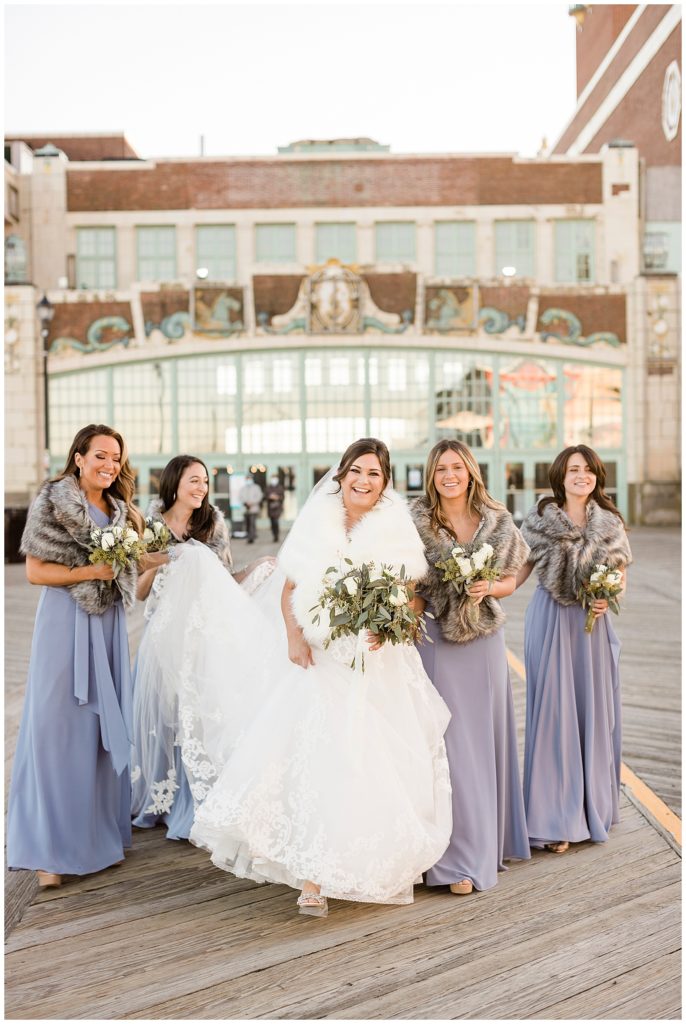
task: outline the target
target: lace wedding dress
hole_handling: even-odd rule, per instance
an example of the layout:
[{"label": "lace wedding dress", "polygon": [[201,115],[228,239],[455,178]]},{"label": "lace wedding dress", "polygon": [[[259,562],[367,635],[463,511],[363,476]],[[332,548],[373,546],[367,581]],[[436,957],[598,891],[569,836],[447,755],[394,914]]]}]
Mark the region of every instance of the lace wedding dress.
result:
[{"label": "lace wedding dress", "polygon": [[[187,719],[184,759],[200,798],[189,839],[209,851],[214,865],[258,882],[282,882],[299,889],[306,879],[321,885],[321,895],[348,900],[384,903],[411,903],[414,884],[439,858],[449,843],[452,823],[450,782],[443,737],[450,716],[446,706],[431,684],[414,646],[389,646],[365,654],[365,673],[349,668],[357,647],[355,639],[338,641],[325,650],[326,623],[312,624],[312,614],[327,567],[343,559],[405,566],[409,576],[422,576],[426,568],[423,548],[402,498],[390,489],[348,534],[341,500],[327,481],[301,512],[279,556],[280,566],[246,606],[231,609],[231,640],[223,639],[225,681],[212,677],[220,659],[205,649],[206,671],[198,673],[191,658],[180,664],[181,717]],[[281,591],[287,578],[295,582],[293,609],[311,647],[315,665],[305,670],[288,661],[285,628],[280,610]],[[211,647],[216,639],[214,620],[209,626],[192,614],[185,628]],[[218,717],[211,717],[215,697]]]}]

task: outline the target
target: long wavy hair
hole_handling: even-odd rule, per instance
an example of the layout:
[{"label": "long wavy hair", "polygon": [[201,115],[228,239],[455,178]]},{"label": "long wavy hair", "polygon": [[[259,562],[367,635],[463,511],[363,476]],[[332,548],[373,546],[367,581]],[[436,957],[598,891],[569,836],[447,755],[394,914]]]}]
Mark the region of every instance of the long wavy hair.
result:
[{"label": "long wavy hair", "polygon": [[435,474],[437,465],[442,455],[447,451],[452,451],[462,458],[470,477],[467,495],[467,508],[470,516],[480,516],[483,508],[502,509],[506,507],[494,499],[487,491],[479,466],[470,448],[459,440],[444,439],[438,442],[431,450],[427,458],[425,473],[425,486],[429,507],[432,528],[437,532],[441,527],[455,537],[455,531],[441,508],[440,497],[435,485]]},{"label": "long wavy hair", "polygon": [[387,487],[391,479],[391,467],[389,451],[385,443],[375,438],[362,438],[351,444],[342,455],[338,470],[333,479],[339,486],[340,492],[340,484],[356,460],[366,454],[373,454],[377,456],[381,468],[383,480],[383,490]]},{"label": "long wavy hair", "polygon": [[181,454],[172,458],[162,471],[159,487],[159,495],[165,510],[169,510],[176,501],[178,488],[182,475],[188,467],[194,464],[201,465],[208,477],[208,489],[199,508],[193,510],[188,523],[187,536],[204,543],[210,538],[214,529],[214,510],[209,501],[209,474],[207,468],[202,460],[194,455],[186,454]]},{"label": "long wavy hair", "polygon": [[596,485],[590,496],[600,507],[617,515],[626,527],[624,518],[604,489],[607,475],[605,465],[595,451],[583,444],[566,447],[554,460],[549,471],[549,479],[553,495],[545,496],[540,499],[537,506],[538,514],[542,515],[546,506],[553,503],[563,508],[566,498],[564,483],[568,461],[575,454],[581,455],[591,471],[596,477]]},{"label": "long wavy hair", "polygon": [[80,477],[80,471],[76,463],[76,453],[84,457],[90,449],[93,438],[102,435],[111,437],[118,443],[120,450],[120,470],[114,481],[102,492],[125,502],[127,509],[127,518],[131,520],[139,533],[144,527],[143,516],[133,503],[135,492],[135,477],[129,461],[127,447],[121,434],[108,425],[102,424],[89,424],[78,431],[73,440],[64,467],[58,475],[51,479],[53,483],[68,476]]}]

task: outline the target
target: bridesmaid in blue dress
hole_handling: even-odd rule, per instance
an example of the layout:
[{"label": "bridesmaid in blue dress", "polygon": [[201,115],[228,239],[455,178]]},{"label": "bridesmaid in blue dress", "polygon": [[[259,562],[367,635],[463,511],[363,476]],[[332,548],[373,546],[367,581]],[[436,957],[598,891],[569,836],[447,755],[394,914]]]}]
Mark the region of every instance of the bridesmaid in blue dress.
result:
[{"label": "bridesmaid in blue dress", "polygon": [[526,517],[521,530],[531,549],[528,562],[517,576],[518,587],[535,570],[539,583],[525,615],[525,653],[527,692],[524,792],[530,844],[562,855],[572,842],[605,842],[612,824],[618,822],[621,755],[621,702],[618,666],[620,646],[608,613],[607,600],[594,601],[595,624],[591,634],[585,632],[586,612],[576,598],[580,587],[599,563],[624,572],[632,557],[621,515],[604,491],[606,470],[598,455],[584,444],[566,448],[553,462],[549,475],[553,496],[542,498]]},{"label": "bridesmaid in blue dress", "polygon": [[[506,508],[489,496],[472,451],[460,441],[442,440],[429,453],[426,470],[426,497],[415,501],[412,511],[431,568],[418,588],[418,611],[425,605],[435,618],[427,618],[427,629],[433,643],[425,642],[418,647],[425,670],[453,715],[445,735],[453,795],[453,829],[449,846],[439,861],[426,874],[427,886],[448,885],[457,896],[494,887],[505,860],[530,858],[517,754],[516,730],[503,627],[505,617],[498,601],[514,591],[516,573],[526,561],[528,549]],[[500,576],[496,581],[479,581],[471,586],[468,597],[458,593],[434,565],[447,558],[458,543],[465,555],[472,555],[486,543],[491,545]],[[478,605],[479,615],[470,614],[470,603]]]},{"label": "bridesmaid in blue dress", "polygon": [[[151,705],[151,696],[146,691],[145,676],[156,668],[147,661],[149,657],[144,633],[134,671],[134,718],[133,785],[131,811],[134,826],[147,829],[163,823],[167,828],[167,839],[187,839],[193,822],[194,802],[172,723],[164,721],[159,707]],[[163,470],[160,480],[160,496],[150,504],[148,515],[166,525],[170,532],[170,552],[159,556],[165,564],[173,557],[175,547],[190,540],[202,543],[211,549],[230,573],[232,568],[229,534],[222,511],[209,503],[209,473],[201,459],[183,453],[173,458]],[[147,621],[153,616],[166,575],[165,569],[152,568],[140,575],[137,590],[138,600],[147,599],[145,614]],[[258,559],[245,569],[233,576],[238,584],[260,563],[272,559]]]},{"label": "bridesmaid in blue dress", "polygon": [[[131,839],[129,763],[131,728],[131,686],[124,606],[134,603],[136,564],[121,570],[115,582],[111,566],[88,564],[92,528],[130,523],[139,530],[143,523],[133,504],[134,480],[121,436],[109,426],[91,424],[76,433],[62,474],[45,483],[30,508],[22,543],[28,581],[43,587],[37,610],[25,700],[11,780],[7,826],[7,858],[9,869],[35,869],[41,886],[60,885],[62,875],[85,875],[121,862]],[[157,556],[145,556],[145,564],[154,564]]]}]

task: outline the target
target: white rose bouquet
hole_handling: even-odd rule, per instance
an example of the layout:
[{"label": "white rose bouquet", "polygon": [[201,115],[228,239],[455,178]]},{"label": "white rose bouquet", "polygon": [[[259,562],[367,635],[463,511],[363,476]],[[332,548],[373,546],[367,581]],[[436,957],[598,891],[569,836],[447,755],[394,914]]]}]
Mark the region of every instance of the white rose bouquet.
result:
[{"label": "white rose bouquet", "polygon": [[145,527],[142,539],[145,545],[145,549],[148,553],[157,552],[166,552],[168,548],[171,538],[171,532],[167,526],[162,520],[151,517],[145,518]]},{"label": "white rose bouquet", "polygon": [[[413,611],[410,605],[414,598],[414,588],[405,575],[404,565],[398,575],[388,566],[382,564],[378,572],[373,562],[363,564],[357,567],[346,557],[345,562],[351,568],[337,571],[335,567],[328,568],[323,581],[324,588],[317,603],[310,611],[315,613],[312,622],[319,625],[321,609],[328,610],[330,631],[324,643],[326,649],[333,640],[346,636],[357,636],[363,631],[369,631],[377,636],[380,643],[413,644],[419,639],[428,639],[424,618]],[[361,666],[364,672],[364,655]]]},{"label": "white rose bouquet", "polygon": [[615,614],[619,614],[620,609],[618,597],[622,590],[623,578],[622,572],[618,569],[613,569],[601,563],[593,567],[589,580],[583,581],[578,592],[578,598],[583,608],[588,609],[585,624],[585,632],[590,634],[593,630],[596,619],[592,605],[595,600],[607,599],[610,610]]},{"label": "white rose bouquet", "polygon": [[[451,584],[460,595],[468,594],[468,588],[480,580],[494,581],[499,578],[500,573],[495,561],[495,553],[493,547],[485,542],[480,548],[468,555],[462,545],[455,545],[446,558],[435,563],[435,567],[443,571],[443,581]],[[480,614],[479,604],[471,600],[468,613],[473,622],[477,622]]]},{"label": "white rose bouquet", "polygon": [[145,544],[135,529],[128,523],[123,527],[118,525],[93,529],[90,534],[93,545],[89,558],[90,564],[99,564],[104,563],[112,566],[116,577],[122,569],[139,559],[146,549]]}]

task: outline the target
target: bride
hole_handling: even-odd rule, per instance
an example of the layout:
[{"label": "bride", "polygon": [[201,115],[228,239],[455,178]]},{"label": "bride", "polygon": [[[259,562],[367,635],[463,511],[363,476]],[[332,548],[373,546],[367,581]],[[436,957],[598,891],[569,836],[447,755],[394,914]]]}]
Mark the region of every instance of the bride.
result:
[{"label": "bride", "polygon": [[[327,623],[312,624],[313,612],[328,568],[348,558],[357,565],[371,562],[405,568],[408,577],[421,578],[427,569],[422,545],[403,499],[390,487],[390,457],[384,443],[365,438],[348,447],[337,470],[327,475],[304,506],[279,555],[279,567],[252,599],[270,629],[253,651],[253,685],[243,687],[242,722],[226,727],[239,705],[208,722],[214,694],[218,705],[225,703],[233,682],[205,671],[196,690],[194,753],[196,778],[199,749],[206,751],[213,765],[196,810],[190,840],[209,851],[214,865],[255,881],[284,883],[302,891],[297,901],[300,912],[325,917],[328,897],[375,903],[411,903],[414,883],[444,852],[451,834],[451,794],[443,736],[450,714],[425,674],[415,646],[378,646],[370,633],[364,674],[349,667],[356,650],[354,637],[337,640],[324,650]],[[243,622],[231,622],[231,633],[241,634]],[[200,689],[204,707],[196,706]]]}]

